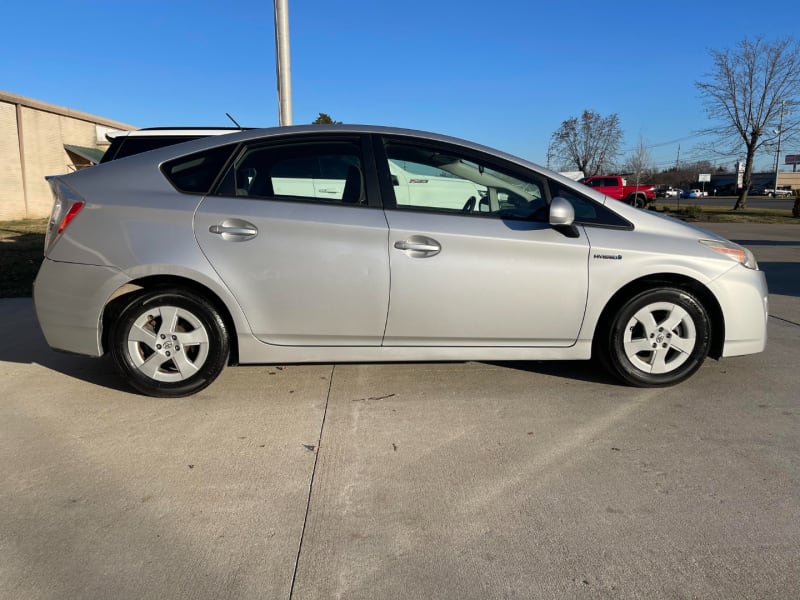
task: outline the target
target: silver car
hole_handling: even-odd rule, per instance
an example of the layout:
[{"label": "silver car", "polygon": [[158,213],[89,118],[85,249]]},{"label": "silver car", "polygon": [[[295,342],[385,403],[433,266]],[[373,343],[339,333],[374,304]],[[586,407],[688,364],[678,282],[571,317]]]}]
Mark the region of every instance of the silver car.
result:
[{"label": "silver car", "polygon": [[440,135],[385,127],[327,125],[253,130],[201,139],[147,152],[49,180],[55,201],[34,294],[38,319],[49,344],[56,349],[98,357],[107,353],[134,389],[153,396],[184,396],[209,386],[227,364],[388,361],[598,359],[618,378],[634,386],[666,386],[687,379],[709,355],[715,358],[761,352],[766,344],[767,281],[748,249],[687,224],[619,203],[542,167],[483,146]]}]

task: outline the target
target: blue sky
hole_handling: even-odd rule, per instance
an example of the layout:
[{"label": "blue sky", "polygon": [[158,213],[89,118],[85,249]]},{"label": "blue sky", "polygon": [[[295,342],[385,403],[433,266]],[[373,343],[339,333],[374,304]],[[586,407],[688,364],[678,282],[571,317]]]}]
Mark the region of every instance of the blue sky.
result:
[{"label": "blue sky", "polygon": [[[800,31],[800,5],[790,2],[765,5],[742,1],[600,2],[565,2],[448,0],[388,2],[361,0],[289,0],[294,124],[310,123],[322,111],[345,123],[393,125],[444,133],[483,143],[544,164],[548,139],[564,120],[589,108],[603,115],[618,113],[625,135],[624,150],[632,150],[642,138],[658,167],[674,165],[680,143],[682,160],[696,158],[691,150],[701,139],[695,133],[709,125],[694,84],[711,70],[710,48],[731,48],[745,36],[783,37]],[[228,125],[227,111],[244,126],[274,126],[278,119],[272,1],[158,0],[83,0],[8,2],[3,11],[4,34],[0,40],[0,89],[141,127],[171,125]],[[757,164],[769,165],[772,159],[765,155]]]}]

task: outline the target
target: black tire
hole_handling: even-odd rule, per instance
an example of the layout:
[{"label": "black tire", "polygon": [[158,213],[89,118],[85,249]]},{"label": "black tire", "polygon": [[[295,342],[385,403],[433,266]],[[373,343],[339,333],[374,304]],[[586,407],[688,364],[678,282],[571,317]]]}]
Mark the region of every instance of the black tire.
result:
[{"label": "black tire", "polygon": [[710,344],[711,328],[707,312],[695,296],[684,290],[673,288],[659,288],[639,293],[629,300],[613,315],[608,326],[599,330],[594,352],[612,374],[628,384],[638,387],[660,387],[676,384],[688,378],[701,367],[708,353]]},{"label": "black tire", "polygon": [[635,194],[628,197],[628,203],[632,206],[638,208],[642,208],[646,205],[643,198],[640,194]]},{"label": "black tire", "polygon": [[146,395],[158,397],[182,397],[198,392],[212,383],[227,364],[229,353],[229,337],[225,322],[213,305],[203,298],[189,291],[163,289],[143,292],[128,297],[112,327],[109,339],[112,358],[123,377],[133,388]]}]

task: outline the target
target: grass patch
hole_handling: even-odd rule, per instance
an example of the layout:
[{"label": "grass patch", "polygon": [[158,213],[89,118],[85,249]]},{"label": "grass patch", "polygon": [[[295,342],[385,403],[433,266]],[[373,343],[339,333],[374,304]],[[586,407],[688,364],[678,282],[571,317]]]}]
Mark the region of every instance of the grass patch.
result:
[{"label": "grass patch", "polygon": [[0,274],[0,298],[31,296],[33,281],[43,259],[44,241],[47,224],[47,219],[30,219],[26,220],[0,222]]},{"label": "grass patch", "polygon": [[657,202],[657,210],[681,218],[699,221],[712,222],[743,223],[800,223],[800,219],[793,217],[791,209],[747,208],[735,211],[728,207],[703,206],[672,203]]}]

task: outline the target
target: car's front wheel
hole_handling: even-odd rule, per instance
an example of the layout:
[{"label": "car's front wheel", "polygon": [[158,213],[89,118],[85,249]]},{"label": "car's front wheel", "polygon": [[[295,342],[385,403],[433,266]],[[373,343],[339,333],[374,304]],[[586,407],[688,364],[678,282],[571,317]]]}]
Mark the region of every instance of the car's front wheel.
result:
[{"label": "car's front wheel", "polygon": [[112,326],[110,337],[110,351],[115,364],[128,383],[137,390],[147,395],[159,397],[179,397],[192,394],[205,388],[220,374],[228,360],[229,341],[226,323],[215,307],[203,298],[187,291],[155,290],[132,295],[122,308]]},{"label": "car's front wheel", "polygon": [[657,387],[675,384],[688,378],[702,365],[709,351],[711,329],[708,315],[702,304],[692,293],[676,288],[659,288],[639,293],[625,303],[613,316],[610,325],[601,331],[595,348],[601,360],[613,374],[629,384],[640,387]]}]

